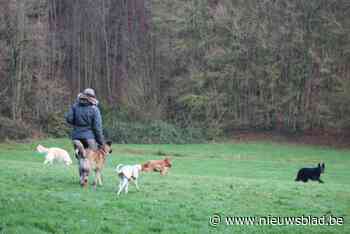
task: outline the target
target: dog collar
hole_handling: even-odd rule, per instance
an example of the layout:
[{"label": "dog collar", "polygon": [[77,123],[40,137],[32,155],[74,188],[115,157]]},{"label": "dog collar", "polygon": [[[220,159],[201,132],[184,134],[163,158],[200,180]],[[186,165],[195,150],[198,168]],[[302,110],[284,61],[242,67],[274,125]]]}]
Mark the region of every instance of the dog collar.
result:
[{"label": "dog collar", "polygon": [[104,150],[105,149],[100,148],[99,150],[105,155],[108,153]]}]

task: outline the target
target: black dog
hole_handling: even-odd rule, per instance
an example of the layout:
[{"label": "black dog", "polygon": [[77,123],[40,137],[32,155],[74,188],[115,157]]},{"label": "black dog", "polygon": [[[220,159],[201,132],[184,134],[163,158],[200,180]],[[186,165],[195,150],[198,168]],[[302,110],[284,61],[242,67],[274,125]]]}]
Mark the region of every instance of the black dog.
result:
[{"label": "black dog", "polygon": [[320,175],[323,173],[324,173],[325,168],[325,164],[323,163],[322,162],[322,166],[319,162],[318,167],[312,168],[303,168],[298,171],[297,177],[295,180],[295,181],[299,181],[306,182],[310,179],[315,181],[316,180],[320,182],[318,183],[325,183],[320,179]]}]

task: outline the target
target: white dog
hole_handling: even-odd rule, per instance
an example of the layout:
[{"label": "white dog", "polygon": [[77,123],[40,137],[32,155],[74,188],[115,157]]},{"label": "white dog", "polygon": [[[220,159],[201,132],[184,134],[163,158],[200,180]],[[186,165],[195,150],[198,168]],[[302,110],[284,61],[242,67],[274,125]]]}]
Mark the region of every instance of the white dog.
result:
[{"label": "white dog", "polygon": [[140,164],[134,165],[126,165],[120,164],[116,167],[115,171],[117,172],[120,179],[119,187],[119,191],[117,193],[118,197],[122,191],[125,190],[126,195],[128,192],[128,185],[130,180],[134,181],[137,190],[139,190],[137,180],[140,174],[142,167]]},{"label": "white dog", "polygon": [[46,154],[44,164],[53,164],[54,160],[55,161],[65,162],[63,163],[68,166],[72,164],[72,161],[67,151],[64,150],[59,148],[47,148],[41,145],[38,145],[37,147],[37,151],[40,153],[44,153]]}]

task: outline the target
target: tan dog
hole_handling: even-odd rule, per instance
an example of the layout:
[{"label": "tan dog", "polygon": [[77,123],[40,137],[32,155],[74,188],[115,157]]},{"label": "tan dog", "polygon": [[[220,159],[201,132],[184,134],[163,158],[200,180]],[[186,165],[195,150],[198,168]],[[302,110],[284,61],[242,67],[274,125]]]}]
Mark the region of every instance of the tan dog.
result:
[{"label": "tan dog", "polygon": [[55,147],[53,148],[47,148],[39,144],[36,149],[40,153],[44,153],[46,154],[44,164],[48,164],[52,165],[54,161],[62,162],[66,165],[68,166],[72,164],[72,161],[67,151],[63,150],[63,149]]},{"label": "tan dog", "polygon": [[142,171],[147,172],[153,171],[158,172],[160,172],[161,175],[165,175],[172,166],[172,164],[170,158],[166,158],[162,160],[151,160],[147,162],[142,165]]},{"label": "tan dog", "polygon": [[[79,156],[79,164],[80,182],[81,186],[86,187],[87,187],[88,183],[88,177],[91,169],[95,170],[95,176],[93,184],[95,189],[97,184],[101,186],[102,186],[102,177],[101,173],[104,167],[105,162],[108,155],[108,154],[112,153],[112,149],[111,146],[112,142],[108,141],[103,146],[96,150],[88,149],[84,149],[80,145],[76,152]],[[84,155],[83,157],[80,155]]]}]

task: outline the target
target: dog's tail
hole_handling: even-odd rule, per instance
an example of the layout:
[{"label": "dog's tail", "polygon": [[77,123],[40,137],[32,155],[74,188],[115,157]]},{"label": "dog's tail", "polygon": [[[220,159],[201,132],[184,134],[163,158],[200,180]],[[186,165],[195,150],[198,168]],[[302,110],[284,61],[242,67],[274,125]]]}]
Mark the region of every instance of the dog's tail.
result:
[{"label": "dog's tail", "polygon": [[36,150],[40,153],[48,153],[49,149],[39,144],[36,149],[38,149]]},{"label": "dog's tail", "polygon": [[118,174],[121,173],[121,169],[123,166],[123,164],[118,164],[115,170]]}]

